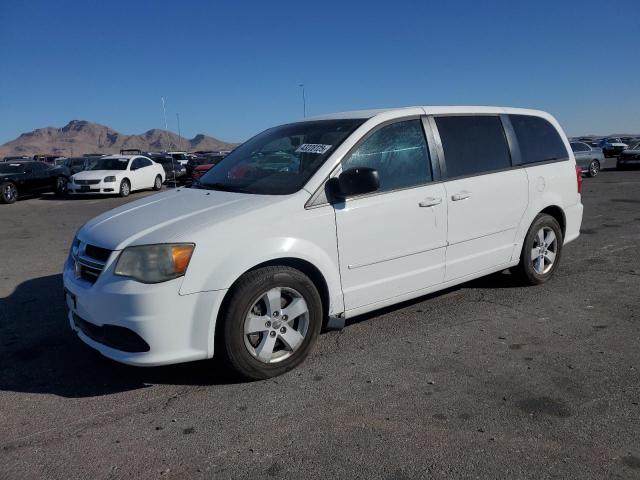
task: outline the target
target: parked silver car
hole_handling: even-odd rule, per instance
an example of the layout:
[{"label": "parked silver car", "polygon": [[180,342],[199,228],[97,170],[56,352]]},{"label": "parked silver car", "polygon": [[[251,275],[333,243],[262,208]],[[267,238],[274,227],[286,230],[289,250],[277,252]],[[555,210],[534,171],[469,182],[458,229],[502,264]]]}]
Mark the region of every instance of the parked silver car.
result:
[{"label": "parked silver car", "polygon": [[604,154],[600,148],[593,147],[583,142],[571,142],[571,147],[574,153],[577,165],[581,168],[583,173],[585,173],[591,177],[595,177],[599,172],[605,160]]}]

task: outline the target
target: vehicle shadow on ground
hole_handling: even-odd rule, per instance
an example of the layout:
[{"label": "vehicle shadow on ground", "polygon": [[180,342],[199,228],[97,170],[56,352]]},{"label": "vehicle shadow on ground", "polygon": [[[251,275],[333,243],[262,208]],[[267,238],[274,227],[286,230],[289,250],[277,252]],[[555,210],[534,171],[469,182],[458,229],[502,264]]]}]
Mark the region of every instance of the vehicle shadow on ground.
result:
[{"label": "vehicle shadow on ground", "polygon": [[[105,358],[79,340],[70,329],[67,318],[67,311],[62,292],[62,274],[57,274],[29,280],[19,285],[14,292],[5,298],[0,298],[0,391],[52,394],[69,398],[92,397],[145,388],[154,384],[193,385],[213,385],[237,383],[241,381],[232,375],[230,371],[209,360],[169,366],[145,368],[123,365]],[[348,326],[463,288],[510,288],[518,286],[511,275],[503,273],[493,275],[354,318],[346,322]]]},{"label": "vehicle shadow on ground", "polygon": [[237,383],[228,370],[222,368],[210,361],[203,361],[164,367],[145,368],[122,365],[105,358],[86,345],[70,330],[62,290],[62,275],[58,274],[29,280],[19,285],[14,292],[5,298],[0,298],[0,390],[33,393],[45,393],[74,398],[97,396],[144,388],[154,384],[197,385],[209,385]]}]

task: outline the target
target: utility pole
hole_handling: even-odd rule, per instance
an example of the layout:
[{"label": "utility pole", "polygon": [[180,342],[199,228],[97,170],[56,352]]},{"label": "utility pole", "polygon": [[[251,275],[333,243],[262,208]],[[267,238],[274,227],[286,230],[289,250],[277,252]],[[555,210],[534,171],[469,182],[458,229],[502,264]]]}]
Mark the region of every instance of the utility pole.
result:
[{"label": "utility pole", "polygon": [[181,136],[180,121],[179,113],[176,113],[178,130],[179,141],[180,143],[180,148],[183,148],[184,144],[183,146],[182,140],[183,140]]},{"label": "utility pole", "polygon": [[306,118],[306,101],[305,90],[305,86],[304,84],[300,84],[297,86],[301,87],[302,92],[303,110],[303,118]]},{"label": "utility pole", "polygon": [[[165,133],[167,140],[167,142],[170,146],[170,143],[168,133],[168,127],[166,115],[165,100],[164,96],[162,96],[161,99],[162,104],[164,121],[165,125]],[[172,167],[174,178],[174,188],[177,188],[177,186],[175,164],[173,157],[174,156],[171,156],[172,160]]]},{"label": "utility pole", "polygon": [[167,152],[170,148],[170,141],[168,133],[168,125],[166,116],[165,99],[163,95],[161,99],[163,114],[165,129],[165,133],[167,144]]}]

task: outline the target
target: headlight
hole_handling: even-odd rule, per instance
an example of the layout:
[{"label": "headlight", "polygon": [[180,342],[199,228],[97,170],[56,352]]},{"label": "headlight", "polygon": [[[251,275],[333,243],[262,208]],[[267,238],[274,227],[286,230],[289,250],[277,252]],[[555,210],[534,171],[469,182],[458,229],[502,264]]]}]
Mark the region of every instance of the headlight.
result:
[{"label": "headlight", "polygon": [[115,275],[132,278],[143,283],[158,283],[173,279],[184,275],[189,264],[195,245],[183,243],[184,244],[166,244],[137,246],[125,248],[119,256],[115,270]]},{"label": "headlight", "polygon": [[106,183],[114,182],[116,181],[116,177],[114,176],[108,176],[103,179],[103,181]]}]

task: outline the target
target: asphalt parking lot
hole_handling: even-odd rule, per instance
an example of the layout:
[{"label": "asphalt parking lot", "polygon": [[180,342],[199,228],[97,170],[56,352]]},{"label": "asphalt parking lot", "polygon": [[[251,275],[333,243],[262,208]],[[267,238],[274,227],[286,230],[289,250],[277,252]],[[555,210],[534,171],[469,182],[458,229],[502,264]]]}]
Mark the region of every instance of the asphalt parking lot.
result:
[{"label": "asphalt parking lot", "polygon": [[143,370],[110,362],[81,343],[68,329],[62,293],[61,269],[75,230],[94,215],[152,192],[126,198],[60,200],[48,195],[0,207],[0,478],[243,478],[631,478],[640,478],[640,172],[603,171],[597,178],[584,180],[582,236],[565,249],[560,269],[552,281],[540,287],[517,287],[508,273],[499,274],[351,321],[343,331],[323,334],[315,351],[300,368],[282,377],[256,383],[235,383],[209,361]]}]

